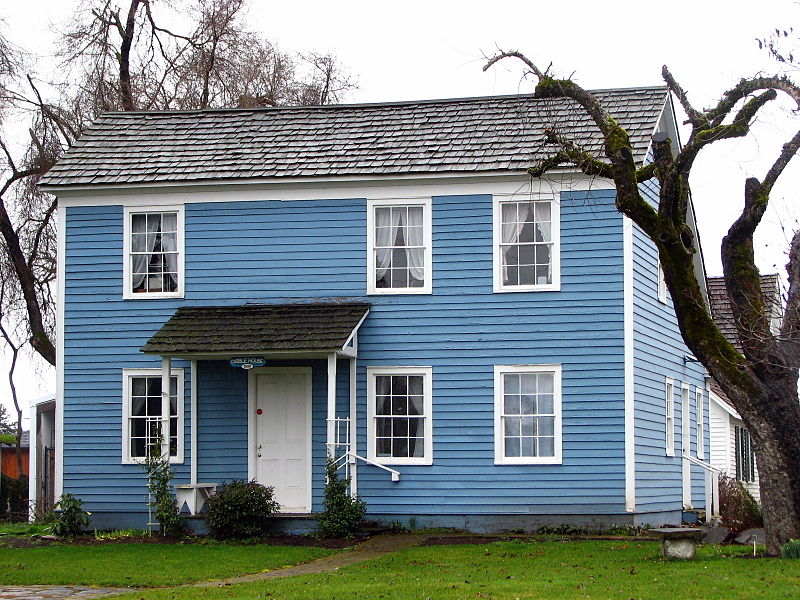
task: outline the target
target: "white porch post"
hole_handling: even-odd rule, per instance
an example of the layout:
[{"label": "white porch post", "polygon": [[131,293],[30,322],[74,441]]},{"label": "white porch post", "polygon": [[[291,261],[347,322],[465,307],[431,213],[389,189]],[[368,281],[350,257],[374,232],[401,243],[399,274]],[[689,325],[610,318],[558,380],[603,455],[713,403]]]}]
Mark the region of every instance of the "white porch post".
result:
[{"label": "white porch post", "polygon": [[335,353],[328,354],[327,365],[327,454],[329,458],[334,458],[335,444],[336,391],[336,361],[337,357]]},{"label": "white porch post", "polygon": [[357,390],[356,385],[357,359],[353,356],[349,361],[349,390],[350,394],[349,423],[349,440],[350,444],[348,449],[351,454],[347,459],[349,465],[350,485],[350,490],[351,496],[356,496],[358,492],[357,479],[357,463],[355,457],[357,453]]},{"label": "white porch post", "polygon": [[190,387],[190,483],[194,486],[197,482],[197,468],[198,464],[197,455],[197,409],[198,405],[197,396],[197,360],[191,360]]},{"label": "white porch post", "polygon": [[161,457],[168,459],[170,454],[170,434],[169,430],[170,420],[170,390],[171,368],[171,360],[169,356],[162,356],[162,362],[161,385],[162,390],[161,395]]}]

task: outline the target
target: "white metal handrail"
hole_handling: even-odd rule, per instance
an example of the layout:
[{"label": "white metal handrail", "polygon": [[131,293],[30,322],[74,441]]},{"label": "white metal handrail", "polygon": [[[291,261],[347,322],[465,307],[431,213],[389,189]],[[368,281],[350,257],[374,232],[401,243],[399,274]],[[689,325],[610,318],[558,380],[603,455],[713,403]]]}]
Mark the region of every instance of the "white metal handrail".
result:
[{"label": "white metal handrail", "polygon": [[694,464],[699,466],[710,472],[721,474],[722,470],[719,469],[704,461],[702,461],[687,454],[683,454],[683,458]]},{"label": "white metal handrail", "polygon": [[346,457],[351,457],[386,471],[391,474],[391,480],[396,483],[400,478],[400,472],[356,454],[352,452],[347,452],[334,461],[334,465]]}]

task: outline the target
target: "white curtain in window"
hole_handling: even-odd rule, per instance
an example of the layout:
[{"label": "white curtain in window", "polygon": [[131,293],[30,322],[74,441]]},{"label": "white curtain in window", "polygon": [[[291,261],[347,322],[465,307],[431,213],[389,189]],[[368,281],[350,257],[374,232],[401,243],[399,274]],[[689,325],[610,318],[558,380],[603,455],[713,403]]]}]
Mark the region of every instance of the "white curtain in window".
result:
[{"label": "white curtain in window", "polygon": [[420,281],[424,281],[424,263],[423,218],[424,209],[420,207],[413,207],[408,209],[408,221],[406,245],[411,246],[419,246],[416,248],[409,248],[407,251],[407,262],[410,273],[414,278]]},{"label": "white curtain in window", "polygon": [[[133,238],[145,238],[144,248],[138,247],[138,243],[132,247],[136,250],[143,253],[132,255],[132,289],[138,289],[144,281],[147,271],[147,265],[151,258],[151,253],[155,250],[156,242],[158,236],[156,234],[160,231],[161,219],[157,217],[146,218],[146,236],[132,236],[132,245],[134,243]],[[132,233],[141,233],[134,230],[132,222]],[[133,215],[134,222],[139,215]],[[177,261],[175,265],[177,267]]]},{"label": "white curtain in window", "polygon": [[396,239],[398,227],[402,225],[402,210],[395,210],[388,208],[375,208],[375,240],[376,254],[375,258],[376,274],[376,281],[382,279],[390,266],[391,262],[392,251],[389,247],[394,245]]}]

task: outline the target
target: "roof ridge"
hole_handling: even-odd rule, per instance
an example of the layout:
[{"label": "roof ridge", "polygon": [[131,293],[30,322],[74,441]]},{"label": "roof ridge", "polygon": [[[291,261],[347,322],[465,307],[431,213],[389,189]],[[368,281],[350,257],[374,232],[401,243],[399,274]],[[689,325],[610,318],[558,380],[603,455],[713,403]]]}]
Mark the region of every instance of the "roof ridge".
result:
[{"label": "roof ridge", "polygon": [[[553,99],[551,98],[538,98],[532,93],[527,94],[503,94],[484,96],[471,96],[451,98],[443,98],[355,103],[318,105],[284,105],[264,107],[240,107],[193,109],[173,109],[122,111],[110,111],[102,113],[99,118],[106,116],[122,116],[172,114],[204,114],[234,112],[277,112],[286,111],[290,112],[345,109],[398,106],[426,105],[437,104],[445,105],[486,101]],[[592,94],[619,92],[668,92],[667,86],[643,86],[641,87],[607,88],[588,90]]]}]

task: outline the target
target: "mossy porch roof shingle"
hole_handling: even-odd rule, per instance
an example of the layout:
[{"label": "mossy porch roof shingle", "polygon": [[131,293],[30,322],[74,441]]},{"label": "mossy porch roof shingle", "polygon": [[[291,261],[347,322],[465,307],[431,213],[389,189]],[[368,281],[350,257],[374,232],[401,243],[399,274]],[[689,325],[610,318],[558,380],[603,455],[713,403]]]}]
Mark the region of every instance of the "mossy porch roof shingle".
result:
[{"label": "mossy porch roof shingle", "polygon": [[178,308],[176,312],[150,340],[141,348],[141,352],[167,355],[251,353],[261,353],[332,350],[342,348],[371,307],[366,303],[309,303],[304,304],[258,305]]},{"label": "mossy porch roof shingle", "polygon": [[[544,143],[544,129],[553,128],[600,158],[603,153],[602,137],[594,123],[573,99],[535,99],[531,94],[477,98],[337,106],[150,112],[114,112],[100,116],[40,182],[49,188],[164,183],[180,183],[269,178],[396,175],[524,171],[536,160],[552,155],[556,147]],[[629,132],[636,161],[643,161],[668,95],[665,87],[601,90],[594,93]]]}]

